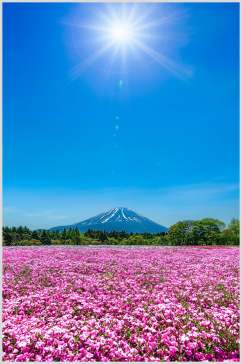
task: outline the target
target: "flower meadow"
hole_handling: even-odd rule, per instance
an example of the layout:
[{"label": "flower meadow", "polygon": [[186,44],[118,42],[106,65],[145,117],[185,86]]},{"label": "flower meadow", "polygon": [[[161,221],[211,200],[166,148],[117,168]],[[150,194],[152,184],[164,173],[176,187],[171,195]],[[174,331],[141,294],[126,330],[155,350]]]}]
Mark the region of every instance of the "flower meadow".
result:
[{"label": "flower meadow", "polygon": [[37,247],[33,248],[4,248],[3,253],[3,360],[8,361],[205,361],[239,361],[239,248],[201,247],[184,247],[180,248],[152,247],[119,248],[105,247]]}]

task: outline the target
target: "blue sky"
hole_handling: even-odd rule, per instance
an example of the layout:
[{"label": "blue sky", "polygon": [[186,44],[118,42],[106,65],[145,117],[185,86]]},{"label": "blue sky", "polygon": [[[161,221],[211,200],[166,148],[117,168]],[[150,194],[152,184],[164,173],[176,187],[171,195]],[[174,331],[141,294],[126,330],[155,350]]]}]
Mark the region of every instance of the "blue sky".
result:
[{"label": "blue sky", "polygon": [[[167,226],[181,219],[211,217],[219,218],[227,222],[233,217],[238,217],[239,207],[239,4],[138,4],[134,12],[134,19],[143,17],[140,23],[144,28],[143,49],[135,46],[131,49],[126,45],[115,53],[116,44],[94,60],[100,49],[106,45],[105,33],[93,27],[105,24],[102,14],[108,19],[115,15],[118,19],[123,10],[119,4],[5,4],[3,8],[3,162],[4,225],[25,225],[35,228],[73,223],[116,206],[126,206]],[[124,11],[129,15],[134,6],[128,5]]]}]

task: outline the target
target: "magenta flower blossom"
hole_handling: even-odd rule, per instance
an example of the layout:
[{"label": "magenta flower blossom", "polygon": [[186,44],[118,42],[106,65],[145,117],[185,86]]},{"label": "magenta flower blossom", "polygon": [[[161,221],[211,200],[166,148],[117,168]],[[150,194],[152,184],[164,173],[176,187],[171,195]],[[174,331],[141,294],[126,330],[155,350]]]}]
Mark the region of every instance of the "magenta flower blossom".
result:
[{"label": "magenta flower blossom", "polygon": [[200,247],[178,248],[116,248],[40,247],[38,248],[4,248],[3,255],[3,360],[11,361],[155,361],[239,361],[239,248]]}]

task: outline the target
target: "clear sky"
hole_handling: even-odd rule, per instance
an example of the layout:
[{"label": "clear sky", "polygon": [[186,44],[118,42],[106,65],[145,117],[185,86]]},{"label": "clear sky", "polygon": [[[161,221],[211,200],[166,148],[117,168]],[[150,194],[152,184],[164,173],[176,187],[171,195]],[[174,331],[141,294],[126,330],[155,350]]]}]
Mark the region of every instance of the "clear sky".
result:
[{"label": "clear sky", "polygon": [[[234,217],[238,217],[239,149],[239,4],[234,3],[206,4],[150,4],[128,5],[124,8],[118,4],[30,4],[4,3],[3,8],[3,159],[4,225],[26,225],[32,228],[37,228],[74,223],[116,206],[124,206],[132,209],[167,226],[181,219],[193,219],[205,217],[219,218],[227,222]],[[120,45],[110,32],[111,28],[124,20],[135,26],[134,33]]]}]

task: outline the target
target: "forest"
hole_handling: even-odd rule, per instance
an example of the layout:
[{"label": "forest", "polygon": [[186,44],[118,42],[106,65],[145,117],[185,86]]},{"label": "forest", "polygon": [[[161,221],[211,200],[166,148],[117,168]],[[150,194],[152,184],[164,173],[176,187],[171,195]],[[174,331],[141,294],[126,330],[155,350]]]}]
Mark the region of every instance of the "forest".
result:
[{"label": "forest", "polygon": [[220,245],[239,245],[240,237],[240,223],[238,219],[233,219],[226,227],[225,223],[219,220],[210,218],[205,218],[200,220],[188,220],[180,221],[174,224],[164,233],[153,234],[147,233],[141,234],[112,231],[114,232],[96,231],[89,230],[86,232],[81,232],[77,229],[73,229],[65,230],[61,232],[48,230],[32,230],[25,226],[13,227],[3,227],[3,246],[29,246],[52,245],[136,245],[169,246]]}]

